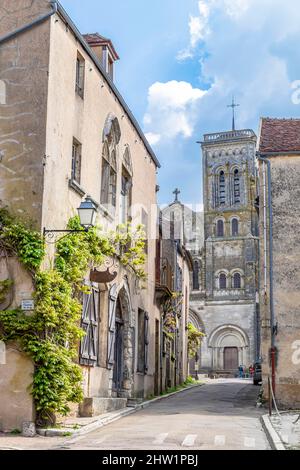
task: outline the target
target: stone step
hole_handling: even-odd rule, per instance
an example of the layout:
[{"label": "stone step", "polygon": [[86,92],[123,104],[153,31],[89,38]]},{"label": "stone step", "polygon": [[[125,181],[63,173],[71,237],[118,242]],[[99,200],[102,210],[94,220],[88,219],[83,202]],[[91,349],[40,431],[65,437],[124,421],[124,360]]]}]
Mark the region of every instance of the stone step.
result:
[{"label": "stone step", "polygon": [[109,398],[94,397],[90,398],[85,398],[83,402],[79,405],[79,415],[82,417],[90,417],[99,416],[108,412],[120,410],[126,408],[127,404],[127,398]]}]

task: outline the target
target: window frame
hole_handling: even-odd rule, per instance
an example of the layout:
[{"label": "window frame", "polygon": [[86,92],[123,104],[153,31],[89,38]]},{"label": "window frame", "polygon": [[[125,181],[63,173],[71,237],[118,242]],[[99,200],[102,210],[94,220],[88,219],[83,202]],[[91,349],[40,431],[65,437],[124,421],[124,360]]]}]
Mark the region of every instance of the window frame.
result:
[{"label": "window frame", "polygon": [[[82,170],[82,144],[74,137],[73,136],[72,150],[72,154],[71,175],[71,181],[75,181],[79,186],[81,184]],[[79,165],[79,170],[78,168]]]},{"label": "window frame", "polygon": [[83,99],[84,98],[85,82],[85,60],[83,56],[78,52],[77,54],[76,63],[76,71],[75,88],[76,94],[82,98]]}]

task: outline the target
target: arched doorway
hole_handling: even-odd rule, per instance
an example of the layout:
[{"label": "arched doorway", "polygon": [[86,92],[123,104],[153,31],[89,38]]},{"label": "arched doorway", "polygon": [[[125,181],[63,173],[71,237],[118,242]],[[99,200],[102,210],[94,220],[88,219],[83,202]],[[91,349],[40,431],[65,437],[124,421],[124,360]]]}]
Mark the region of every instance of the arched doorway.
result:
[{"label": "arched doorway", "polygon": [[249,361],[249,341],[247,335],[241,328],[234,325],[225,325],[216,329],[210,336],[208,343],[209,348],[212,350],[212,370],[221,370],[233,372],[237,372],[239,364],[248,365]]},{"label": "arched doorway", "polygon": [[110,290],[109,315],[108,350],[108,368],[112,370],[112,396],[123,398],[131,398],[133,389],[133,363],[134,341],[134,327],[132,317],[132,313],[129,290],[126,282],[119,291],[116,285],[113,285]]},{"label": "arched doorway", "polygon": [[[188,358],[188,365],[189,375],[190,375],[196,378],[197,377],[202,364],[202,342],[198,350],[196,356]],[[196,312],[190,309],[189,312],[188,322],[192,324],[199,331],[200,331],[205,334],[205,330],[203,322],[199,314]]]}]

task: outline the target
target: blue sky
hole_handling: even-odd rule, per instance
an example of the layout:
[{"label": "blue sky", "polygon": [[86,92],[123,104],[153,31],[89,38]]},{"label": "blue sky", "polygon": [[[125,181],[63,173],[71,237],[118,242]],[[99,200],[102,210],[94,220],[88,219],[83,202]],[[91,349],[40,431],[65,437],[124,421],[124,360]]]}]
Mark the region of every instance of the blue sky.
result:
[{"label": "blue sky", "polygon": [[109,0],[61,0],[62,4],[83,33],[96,32],[111,38],[121,58],[116,69],[116,84],[147,135],[162,165],[159,175],[160,192],[158,201],[162,204],[169,203],[173,197],[172,193],[175,187],[182,189],[180,199],[187,204],[198,204],[202,202],[201,153],[196,141],[202,140],[203,133],[229,130],[231,126],[231,115],[228,106],[234,94],[240,105],[237,114],[237,127],[258,129],[260,116],[285,117],[300,117],[300,15],[299,0]]}]

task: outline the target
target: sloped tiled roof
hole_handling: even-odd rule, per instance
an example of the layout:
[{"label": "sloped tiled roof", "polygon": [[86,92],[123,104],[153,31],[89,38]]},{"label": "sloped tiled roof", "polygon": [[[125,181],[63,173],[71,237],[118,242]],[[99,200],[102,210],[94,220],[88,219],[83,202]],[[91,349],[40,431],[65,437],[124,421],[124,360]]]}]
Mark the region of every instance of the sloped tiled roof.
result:
[{"label": "sloped tiled roof", "polygon": [[300,119],[284,119],[262,118],[261,123],[261,131],[259,145],[259,153],[275,153],[280,152],[284,153],[293,152],[300,152]]}]

